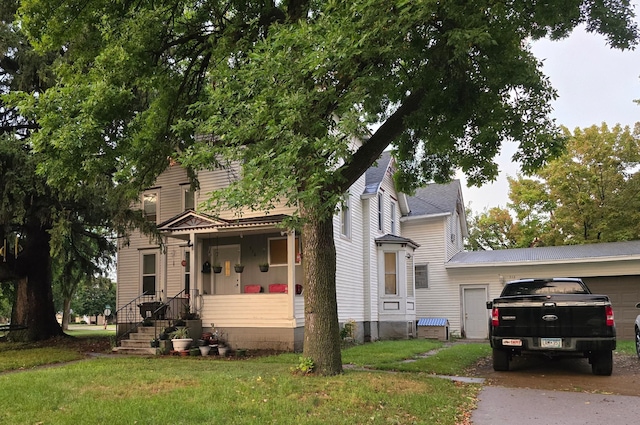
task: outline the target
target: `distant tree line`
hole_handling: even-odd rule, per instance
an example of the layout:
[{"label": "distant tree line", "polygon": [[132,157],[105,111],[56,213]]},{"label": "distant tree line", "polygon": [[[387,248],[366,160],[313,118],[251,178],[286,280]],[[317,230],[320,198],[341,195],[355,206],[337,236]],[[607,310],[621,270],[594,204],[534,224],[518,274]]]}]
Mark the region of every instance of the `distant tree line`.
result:
[{"label": "distant tree line", "polygon": [[617,125],[610,130],[606,124],[575,130],[572,134],[568,129],[563,128],[567,141],[564,153],[527,178],[520,175],[509,178],[509,202],[506,207],[494,207],[476,214],[469,209],[469,236],[466,247],[470,250],[488,250],[540,246],[548,246],[634,240],[640,239],[640,122],[633,128]]}]

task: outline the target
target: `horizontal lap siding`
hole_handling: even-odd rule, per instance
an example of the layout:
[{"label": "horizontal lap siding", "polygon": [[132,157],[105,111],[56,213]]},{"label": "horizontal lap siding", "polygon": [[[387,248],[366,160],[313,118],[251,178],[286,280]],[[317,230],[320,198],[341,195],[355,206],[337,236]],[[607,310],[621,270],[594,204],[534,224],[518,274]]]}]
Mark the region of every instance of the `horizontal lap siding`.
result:
[{"label": "horizontal lap siding", "polygon": [[227,295],[215,296],[207,295],[203,296],[203,306],[201,316],[204,327],[210,327],[212,322],[217,327],[263,327],[296,328],[296,321],[289,316],[289,294],[242,294],[240,295]]},{"label": "horizontal lap siding", "polygon": [[335,215],[333,221],[336,252],[336,284],[339,322],[344,322],[348,320],[364,321],[364,283],[363,248],[363,227],[362,203],[360,195],[364,189],[363,176],[350,188],[351,232],[351,238],[345,238],[341,233],[341,218],[340,214]]},{"label": "horizontal lap siding", "polygon": [[437,218],[414,221],[403,222],[402,227],[404,235],[410,238],[421,246],[415,251],[414,260],[415,265],[428,263],[428,289],[416,289],[416,318],[435,317],[448,318],[452,330],[460,328],[460,298],[458,285],[448,280],[447,272],[444,266],[446,241],[445,235],[449,228],[445,222],[451,217],[437,217]]},{"label": "horizontal lap siding", "polygon": [[[218,189],[228,186],[230,182],[240,176],[240,172],[239,167],[235,166],[232,170],[224,170],[202,171],[198,173],[198,178],[200,186],[197,201],[198,204],[202,203],[210,197],[210,193]],[[282,202],[269,212],[270,215],[285,214],[292,214],[295,210],[294,208],[285,206]],[[259,217],[264,215],[264,210],[255,211],[245,210],[241,213],[243,218]],[[220,213],[220,217],[224,219],[230,219],[237,218],[236,212],[224,209]]]}]

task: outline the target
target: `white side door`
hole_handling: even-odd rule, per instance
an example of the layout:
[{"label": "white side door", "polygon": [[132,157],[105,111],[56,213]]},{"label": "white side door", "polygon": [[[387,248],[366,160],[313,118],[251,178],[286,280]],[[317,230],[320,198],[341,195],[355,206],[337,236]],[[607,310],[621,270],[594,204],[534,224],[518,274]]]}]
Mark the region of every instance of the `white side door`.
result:
[{"label": "white side door", "polygon": [[488,310],[486,309],[487,291],[486,287],[462,287],[463,303],[463,329],[466,338],[475,339],[484,339],[488,338]]}]

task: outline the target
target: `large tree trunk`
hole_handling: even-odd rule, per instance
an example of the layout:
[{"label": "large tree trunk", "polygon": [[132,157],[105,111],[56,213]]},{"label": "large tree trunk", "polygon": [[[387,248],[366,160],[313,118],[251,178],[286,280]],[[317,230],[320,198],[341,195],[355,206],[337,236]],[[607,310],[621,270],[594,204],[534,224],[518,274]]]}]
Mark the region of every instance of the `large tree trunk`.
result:
[{"label": "large tree trunk", "polygon": [[333,226],[331,217],[323,220],[311,217],[301,208],[302,217],[306,220],[302,230],[303,250],[304,257],[303,266],[306,287],[304,292],[305,310],[305,324],[303,356],[313,359],[316,372],[323,375],[334,375],[342,372],[342,367],[336,292],[336,253],[333,235]]},{"label": "large tree trunk", "polygon": [[63,305],[62,326],[62,330],[67,332],[68,328],[70,315],[70,311],[71,299],[65,297],[63,301]]},{"label": "large tree trunk", "polygon": [[15,341],[36,341],[43,340],[64,334],[55,317],[51,279],[51,261],[49,251],[49,242],[50,238],[46,229],[37,224],[26,227],[25,237],[21,241],[23,249],[16,260],[17,270],[20,276],[16,285],[16,297],[12,315],[12,324],[27,326],[24,330],[9,332],[8,339]]}]

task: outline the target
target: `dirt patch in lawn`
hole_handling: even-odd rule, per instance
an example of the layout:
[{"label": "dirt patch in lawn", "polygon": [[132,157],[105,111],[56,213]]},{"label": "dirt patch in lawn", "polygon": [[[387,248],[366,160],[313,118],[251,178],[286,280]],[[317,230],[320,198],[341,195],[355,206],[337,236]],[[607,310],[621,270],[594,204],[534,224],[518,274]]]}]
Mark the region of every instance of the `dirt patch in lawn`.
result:
[{"label": "dirt patch in lawn", "polygon": [[557,358],[553,359],[537,356],[517,356],[511,362],[509,372],[497,372],[493,370],[491,357],[483,358],[469,371],[471,376],[486,378],[485,385],[521,388],[589,392],[596,393],[640,396],[640,359],[633,355],[614,353],[614,361],[613,372],[611,376],[597,376],[592,374],[591,366],[586,358]]}]

